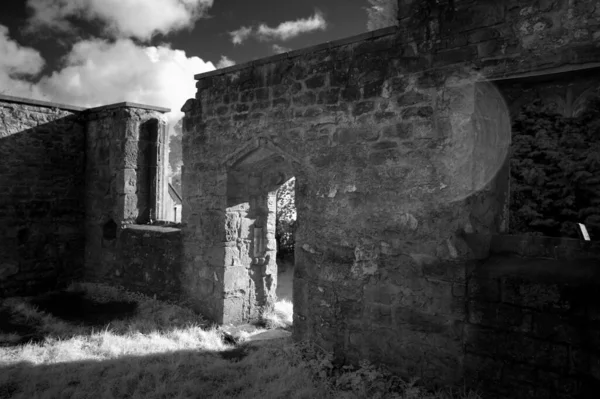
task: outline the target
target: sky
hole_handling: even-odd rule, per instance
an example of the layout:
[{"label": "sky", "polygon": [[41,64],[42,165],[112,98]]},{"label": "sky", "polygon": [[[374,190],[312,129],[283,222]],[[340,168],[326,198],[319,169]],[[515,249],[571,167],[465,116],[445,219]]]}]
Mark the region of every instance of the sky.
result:
[{"label": "sky", "polygon": [[219,0],[5,0],[0,5],[0,94],[32,98],[87,107],[127,101],[171,108],[174,112],[167,114],[172,124],[182,116],[179,111],[184,102],[195,95],[195,74],[362,33],[367,30],[367,0]]}]

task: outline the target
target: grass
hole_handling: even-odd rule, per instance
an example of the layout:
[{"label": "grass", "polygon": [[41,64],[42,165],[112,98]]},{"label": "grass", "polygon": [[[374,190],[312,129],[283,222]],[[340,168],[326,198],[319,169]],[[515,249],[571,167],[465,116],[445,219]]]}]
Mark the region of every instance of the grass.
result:
[{"label": "grass", "polygon": [[[3,301],[2,306],[13,314],[13,318],[36,328],[38,340],[14,346],[17,334],[0,336],[5,345],[0,348],[0,398],[255,398],[411,398],[477,398],[468,395],[452,396],[442,392],[428,393],[414,385],[398,380],[393,392],[381,383],[392,381],[390,377],[367,363],[355,370],[335,370],[331,364],[331,355],[305,344],[294,345],[288,339],[270,340],[267,344],[235,346],[224,341],[222,332],[188,309],[110,286],[95,284],[81,284],[70,288],[71,292],[83,292],[97,304],[136,303],[136,311],[124,317],[101,323],[66,321],[33,305],[32,298],[11,298]],[[264,316],[265,327],[290,329],[292,325],[292,303],[283,300]],[[242,342],[265,330],[257,329],[241,337]]]}]

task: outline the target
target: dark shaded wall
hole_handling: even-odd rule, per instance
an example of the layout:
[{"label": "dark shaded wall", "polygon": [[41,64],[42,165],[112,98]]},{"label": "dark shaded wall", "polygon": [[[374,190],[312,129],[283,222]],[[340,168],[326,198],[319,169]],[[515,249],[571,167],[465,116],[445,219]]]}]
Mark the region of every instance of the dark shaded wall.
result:
[{"label": "dark shaded wall", "polygon": [[0,230],[0,296],[30,295],[40,291],[63,286],[72,280],[81,276],[83,268],[85,238],[84,231],[84,199],[85,133],[84,122],[77,108],[63,109],[59,105],[33,102],[29,103],[3,96],[0,100],[0,219],[2,223]]},{"label": "dark shaded wall", "polygon": [[465,326],[465,375],[471,386],[478,387],[487,393],[486,398],[591,398],[596,396],[600,386],[600,309],[597,298],[600,287],[600,243],[558,238],[523,236],[496,236],[491,240],[490,257],[473,269],[468,278],[468,322]]},{"label": "dark shaded wall", "polygon": [[158,299],[177,301],[181,299],[181,278],[180,280],[182,250],[181,231],[175,228],[145,225],[128,225],[122,230],[116,246],[118,262],[114,268],[114,274],[108,274],[104,277],[103,282],[117,284],[130,290],[143,293],[150,296],[154,296]]},{"label": "dark shaded wall", "polygon": [[600,67],[583,70],[550,74],[533,77],[527,77],[515,79],[507,79],[495,82],[507,102],[512,116],[517,115],[524,106],[540,100],[543,105],[547,105],[551,110],[565,117],[578,117],[588,106],[588,101],[593,97],[600,95]]}]

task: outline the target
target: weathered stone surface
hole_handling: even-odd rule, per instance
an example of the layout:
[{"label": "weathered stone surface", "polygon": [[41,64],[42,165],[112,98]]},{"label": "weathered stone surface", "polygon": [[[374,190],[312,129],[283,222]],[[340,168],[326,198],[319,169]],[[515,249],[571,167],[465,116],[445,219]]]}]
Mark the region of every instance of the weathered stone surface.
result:
[{"label": "weathered stone surface", "polygon": [[0,99],[0,188],[0,217],[3,226],[0,230],[0,297],[14,295],[30,295],[42,290],[63,285],[80,276],[83,266],[84,226],[84,125],[77,112],[46,106],[13,102]]},{"label": "weathered stone surface", "polygon": [[[122,268],[131,255],[121,249],[134,242],[139,246],[143,244],[122,235],[125,225],[139,223],[145,224],[152,220],[161,219],[161,203],[166,193],[166,123],[161,111],[132,107],[117,107],[86,111],[86,133],[94,140],[86,139],[85,192],[86,203],[85,222],[86,226],[85,263],[85,278],[94,281],[108,281],[143,287],[147,282],[146,276],[141,272],[126,273]],[[153,249],[148,247],[149,255],[135,256],[132,261],[140,268],[148,258],[163,259],[152,251],[163,249],[158,245]],[[116,227],[116,235],[107,238],[102,229],[107,223],[113,223]],[[152,290],[148,287],[144,292],[148,293]],[[154,240],[154,245],[161,240]],[[172,255],[165,255],[167,260]]]},{"label": "weathered stone surface", "polygon": [[[541,361],[560,367],[544,355],[556,350],[565,365],[565,343],[544,341],[546,335],[565,338],[568,328],[545,334],[540,313],[557,314],[579,307],[556,296],[561,290],[544,281],[525,281],[509,274],[500,278],[484,271],[491,240],[473,238],[506,231],[510,113],[503,93],[484,79],[512,76],[599,58],[590,35],[580,32],[575,40],[573,23],[598,25],[592,1],[586,1],[573,13],[574,4],[565,2],[551,6],[532,1],[503,1],[484,4],[455,0],[456,11],[445,2],[428,3],[435,9],[412,12],[424,3],[400,0],[400,29],[356,43],[350,41],[286,55],[285,59],[266,60],[234,73],[212,72],[198,79],[212,82],[198,97],[200,104],[186,110],[184,135],[191,144],[200,133],[209,138],[185,151],[187,187],[200,187],[199,194],[187,195],[188,209],[200,214],[184,228],[186,273],[193,274],[202,263],[215,260],[210,248],[223,240],[239,247],[239,252],[223,254],[220,267],[226,271],[231,261],[236,267],[230,278],[247,268],[248,297],[235,296],[223,309],[211,305],[222,300],[221,287],[206,309],[217,322],[239,315],[244,322],[269,301],[267,272],[254,265],[270,265],[255,249],[263,246],[266,225],[259,219],[269,212],[262,197],[272,189],[264,186],[252,195],[237,180],[236,173],[254,174],[262,179],[275,158],[282,157],[286,172],[297,177],[298,230],[296,234],[295,339],[311,339],[351,361],[364,357],[396,366],[406,372],[418,370],[439,383],[461,377],[469,352],[493,358],[501,355],[494,343],[503,342],[508,362],[527,363],[532,351],[518,349],[525,343],[519,334],[537,335],[539,341],[526,342],[539,350]],[[240,119],[235,125],[225,125],[213,114],[222,104],[211,101],[217,94],[213,87],[224,87],[242,93],[267,86],[280,102],[261,109],[260,119]],[[213,210],[227,214],[248,203],[249,228],[240,233],[239,228],[208,216]],[[223,180],[201,179],[202,169],[225,173]],[[515,375],[493,375],[493,379],[515,386]],[[233,294],[242,289],[236,282],[217,283]],[[189,284],[187,292],[209,297],[199,285]],[[286,77],[270,83],[273,70],[288,70]],[[398,365],[397,358],[405,359],[407,366]]]},{"label": "weathered stone surface", "polygon": [[[597,377],[590,378],[591,366],[589,354],[595,352],[594,334],[600,330],[596,310],[591,311],[589,304],[595,303],[594,298],[600,284],[600,251],[590,246],[584,250],[577,250],[581,244],[580,240],[517,236],[495,236],[492,240],[492,253],[499,252],[474,268],[468,279],[469,321],[466,337],[466,370],[476,370],[487,362],[502,362],[502,379],[496,374],[480,374],[472,384],[486,387],[487,392],[500,392],[506,395],[516,392],[527,392],[523,397],[540,398],[550,391],[577,396],[592,389],[599,381]],[[563,255],[558,259],[537,258],[549,250]],[[517,252],[521,257],[513,256]]]}]

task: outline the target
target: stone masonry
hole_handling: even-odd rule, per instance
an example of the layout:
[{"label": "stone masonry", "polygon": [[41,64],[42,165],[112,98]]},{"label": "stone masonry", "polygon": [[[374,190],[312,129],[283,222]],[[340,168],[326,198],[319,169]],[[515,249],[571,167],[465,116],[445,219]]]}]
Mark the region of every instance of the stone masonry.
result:
[{"label": "stone masonry", "polygon": [[312,341],[335,352],[337,359],[349,361],[365,358],[387,364],[405,375],[420,375],[424,380],[445,383],[461,381],[466,365],[465,340],[471,340],[466,295],[469,272],[488,256],[490,234],[506,231],[508,179],[507,149],[510,142],[510,108],[497,88],[499,81],[600,66],[600,9],[595,1],[415,1],[400,0],[399,27],[385,29],[196,76],[198,95],[186,102],[183,143],[184,241],[183,288],[196,308],[220,323],[238,323],[253,320],[271,303],[276,282],[271,201],[273,190],[290,176],[296,176],[297,225],[294,288],[294,339]]},{"label": "stone masonry", "polygon": [[167,194],[166,173],[167,151],[166,123],[163,115],[168,109],[129,103],[122,103],[90,109],[0,95],[0,182],[3,189],[0,195],[0,215],[5,227],[0,230],[0,296],[32,295],[42,291],[63,287],[73,280],[103,281],[118,284],[163,298],[178,298],[181,244],[179,229],[156,226],[135,229],[134,224],[144,225],[163,217],[164,198]]},{"label": "stone masonry", "polygon": [[0,100],[0,219],[2,223],[0,230],[0,297],[18,294],[33,294],[82,275],[85,239],[84,222],[84,162],[85,125],[79,114],[82,108],[59,105],[50,107],[34,102],[25,102],[3,95]]}]

